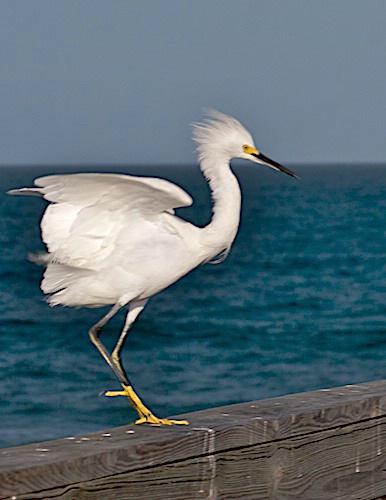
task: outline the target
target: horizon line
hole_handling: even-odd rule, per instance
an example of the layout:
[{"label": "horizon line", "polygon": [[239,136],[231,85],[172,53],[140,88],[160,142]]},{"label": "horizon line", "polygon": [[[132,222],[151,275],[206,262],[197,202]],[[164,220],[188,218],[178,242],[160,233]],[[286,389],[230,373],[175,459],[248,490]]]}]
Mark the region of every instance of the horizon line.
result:
[{"label": "horizon line", "polygon": [[[13,164],[0,164],[0,169],[7,168],[94,168],[137,168],[141,167],[154,168],[187,167],[199,167],[199,162],[195,163],[188,162],[172,163],[129,163],[116,163],[96,162],[88,163],[83,162],[79,163],[37,163],[25,164],[21,163]],[[318,167],[337,166],[341,167],[350,166],[386,166],[386,159],[384,162],[376,161],[369,162],[367,161],[343,161],[333,161],[307,162],[303,161],[299,162],[282,162],[287,165],[297,167]],[[242,164],[238,163],[238,167]]]}]

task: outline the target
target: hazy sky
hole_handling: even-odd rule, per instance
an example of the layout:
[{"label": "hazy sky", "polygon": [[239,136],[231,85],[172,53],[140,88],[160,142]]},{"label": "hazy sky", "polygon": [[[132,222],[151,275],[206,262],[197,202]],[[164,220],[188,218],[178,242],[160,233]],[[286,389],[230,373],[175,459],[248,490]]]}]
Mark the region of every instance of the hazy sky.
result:
[{"label": "hazy sky", "polygon": [[386,0],[64,0],[0,0],[0,164],[120,164],[193,162],[194,157],[189,124],[202,118],[202,107],[213,107],[237,117],[250,129],[260,150],[284,163],[334,161],[386,162]]}]

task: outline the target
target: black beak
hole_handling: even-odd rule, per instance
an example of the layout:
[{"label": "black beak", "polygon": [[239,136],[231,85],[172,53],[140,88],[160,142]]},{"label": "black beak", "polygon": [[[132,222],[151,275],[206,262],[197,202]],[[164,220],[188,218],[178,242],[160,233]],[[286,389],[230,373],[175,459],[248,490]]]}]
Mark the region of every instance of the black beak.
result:
[{"label": "black beak", "polygon": [[268,166],[279,171],[296,178],[301,178],[289,169],[285,167],[273,160],[267,157],[261,153],[258,154],[252,153],[252,156],[256,157],[258,159],[263,162]]}]

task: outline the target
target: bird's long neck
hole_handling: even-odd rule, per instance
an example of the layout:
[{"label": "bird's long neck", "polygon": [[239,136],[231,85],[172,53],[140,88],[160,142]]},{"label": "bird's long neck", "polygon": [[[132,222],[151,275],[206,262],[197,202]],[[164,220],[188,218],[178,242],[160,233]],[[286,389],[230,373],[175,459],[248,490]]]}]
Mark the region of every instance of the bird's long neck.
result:
[{"label": "bird's long neck", "polygon": [[212,194],[213,204],[213,215],[210,223],[202,230],[203,244],[208,247],[208,251],[213,253],[212,257],[230,247],[237,233],[240,219],[241,199],[241,194],[238,182],[229,165],[229,160],[225,159],[219,162],[214,162],[209,159],[203,159],[200,166],[202,171],[209,183]]}]

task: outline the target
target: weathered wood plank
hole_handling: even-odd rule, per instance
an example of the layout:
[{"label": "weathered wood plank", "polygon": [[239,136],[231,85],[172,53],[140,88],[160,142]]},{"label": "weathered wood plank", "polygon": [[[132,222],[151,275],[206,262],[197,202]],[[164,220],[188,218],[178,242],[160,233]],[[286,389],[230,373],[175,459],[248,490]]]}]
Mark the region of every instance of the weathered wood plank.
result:
[{"label": "weathered wood plank", "polygon": [[[60,488],[34,495],[20,495],[18,499],[57,498],[102,499],[119,498],[131,500],[144,497],[156,500],[172,499],[207,498],[252,499],[291,499],[308,500],[373,499],[385,491],[385,457],[381,448],[386,432],[386,416],[376,422],[372,421],[347,426],[343,429],[336,429],[313,433],[312,440],[307,435],[244,448],[195,459],[114,476],[65,488]],[[339,455],[339,467],[332,467]]]},{"label": "weathered wood plank", "polygon": [[0,451],[0,497],[35,498],[211,498],[337,499],[350,498],[369,500],[382,497],[386,492],[385,462],[386,380],[371,383],[313,392],[207,410],[187,415],[192,424],[188,428],[161,428],[126,426],[72,439],[65,439],[8,449]]}]

